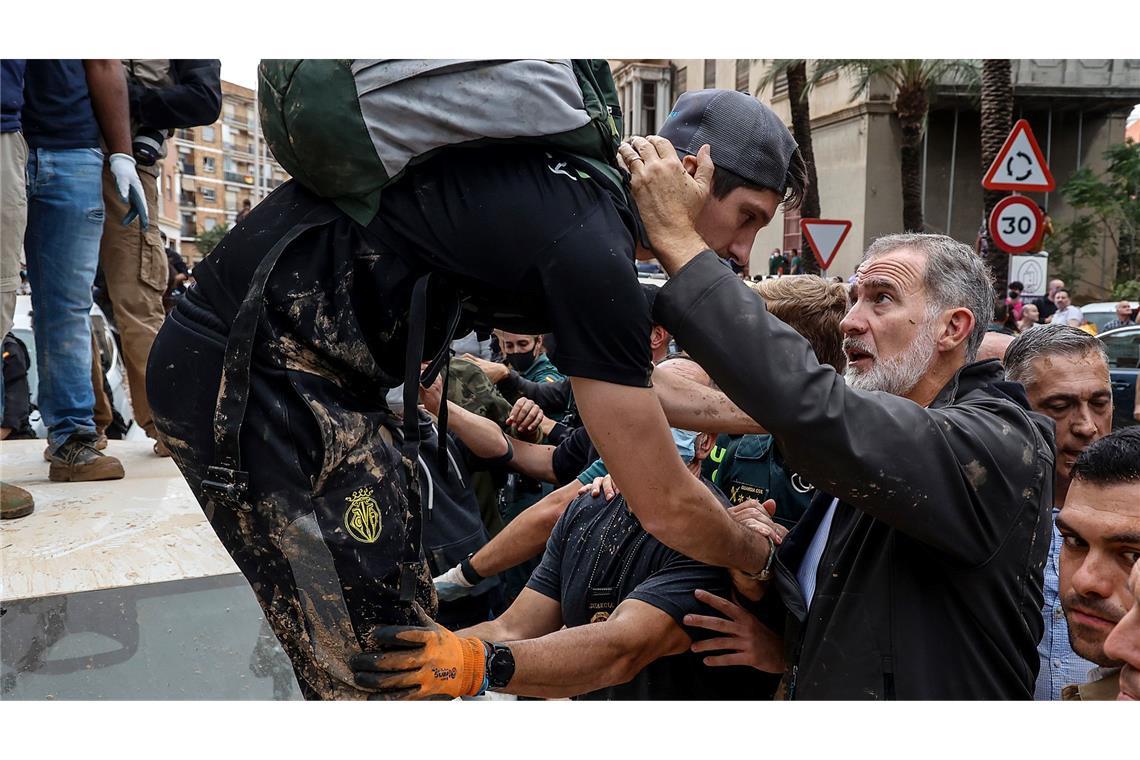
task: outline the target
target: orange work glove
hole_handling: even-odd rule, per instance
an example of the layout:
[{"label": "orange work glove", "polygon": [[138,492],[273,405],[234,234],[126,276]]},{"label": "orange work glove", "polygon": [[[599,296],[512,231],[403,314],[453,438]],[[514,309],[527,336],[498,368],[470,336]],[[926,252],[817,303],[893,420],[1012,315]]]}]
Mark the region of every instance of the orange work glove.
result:
[{"label": "orange work glove", "polygon": [[356,685],[376,692],[372,699],[421,699],[435,697],[475,696],[483,692],[485,685],[485,667],[486,659],[484,642],[477,638],[460,638],[421,613],[425,626],[385,626],[374,629],[371,638],[377,649],[353,656],[349,663],[354,673]]}]

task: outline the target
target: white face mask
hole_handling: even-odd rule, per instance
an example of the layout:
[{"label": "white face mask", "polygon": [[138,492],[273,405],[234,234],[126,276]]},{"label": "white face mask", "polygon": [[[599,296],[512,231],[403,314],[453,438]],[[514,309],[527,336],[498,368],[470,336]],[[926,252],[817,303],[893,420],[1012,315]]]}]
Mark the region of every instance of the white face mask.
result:
[{"label": "white face mask", "polygon": [[404,403],[403,400],[403,394],[404,386],[402,384],[389,390],[386,395],[385,400],[388,406],[393,412],[402,413]]}]

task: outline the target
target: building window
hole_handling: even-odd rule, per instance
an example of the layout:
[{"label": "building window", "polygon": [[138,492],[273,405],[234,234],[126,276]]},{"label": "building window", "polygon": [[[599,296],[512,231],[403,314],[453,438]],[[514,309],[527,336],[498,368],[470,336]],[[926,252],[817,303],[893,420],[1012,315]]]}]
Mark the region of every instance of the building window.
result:
[{"label": "building window", "polygon": [[207,187],[202,187],[201,190],[202,199],[211,204],[216,202],[217,198],[215,189]]},{"label": "building window", "polygon": [[194,237],[196,234],[196,221],[194,213],[183,213],[181,216],[181,228],[180,232],[182,237]]},{"label": "building window", "polygon": [[749,86],[750,59],[736,59],[736,90],[745,93],[750,93]]},{"label": "building window", "polygon": [[210,231],[214,229],[217,225],[217,221],[212,217],[207,217],[204,222],[204,231]]},{"label": "building window", "polygon": [[786,70],[779,73],[776,77],[773,82],[772,98],[775,99],[782,97],[787,97],[788,93],[788,82]]},{"label": "building window", "polygon": [[708,89],[716,87],[716,59],[704,59],[704,88]]},{"label": "building window", "polygon": [[646,134],[655,133],[657,130],[657,91],[656,82],[644,80],[642,82],[641,122],[643,126],[643,130]]},{"label": "building window", "polygon": [[799,209],[789,209],[784,211],[783,250],[787,251],[798,250],[802,253],[802,245],[800,219],[801,219]]},{"label": "building window", "polygon": [[227,190],[225,194],[225,206],[227,210],[236,210],[237,206],[237,191]]},{"label": "building window", "polygon": [[203,171],[211,174],[216,171],[216,162],[214,157],[210,156],[205,156],[203,159]]},{"label": "building window", "polygon": [[673,91],[678,97],[687,90],[687,67],[683,67],[676,70],[674,78]]},{"label": "building window", "polygon": [[204,142],[213,143],[215,139],[215,130],[213,126],[202,126],[200,134],[201,138]]}]

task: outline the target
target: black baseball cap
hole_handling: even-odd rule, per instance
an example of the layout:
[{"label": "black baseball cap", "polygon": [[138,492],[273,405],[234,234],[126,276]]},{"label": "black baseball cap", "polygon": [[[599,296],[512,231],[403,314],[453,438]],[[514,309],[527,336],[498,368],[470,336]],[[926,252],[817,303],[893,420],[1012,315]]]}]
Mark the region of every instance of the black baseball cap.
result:
[{"label": "black baseball cap", "polygon": [[714,165],[734,173],[753,184],[774,190],[782,196],[788,188],[788,172],[792,155],[798,146],[787,127],[774,111],[750,95],[737,91],[721,89],[706,89],[682,93],[659,132],[681,154],[696,155],[702,145],[709,144]]}]

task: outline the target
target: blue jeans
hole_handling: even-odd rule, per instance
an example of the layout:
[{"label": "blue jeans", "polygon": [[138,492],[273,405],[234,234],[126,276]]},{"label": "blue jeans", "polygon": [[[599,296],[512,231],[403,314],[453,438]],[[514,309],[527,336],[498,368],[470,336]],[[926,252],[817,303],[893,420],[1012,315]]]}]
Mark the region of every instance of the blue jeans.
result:
[{"label": "blue jeans", "polygon": [[73,435],[92,440],[97,436],[93,417],[94,397],[91,375],[91,334],[90,313],[104,214],[101,177],[104,159],[101,151],[94,148],[57,150],[36,148],[28,151],[27,172],[28,217],[24,243],[32,303],[38,374],[38,405],[48,432],[49,444],[53,451]]}]

